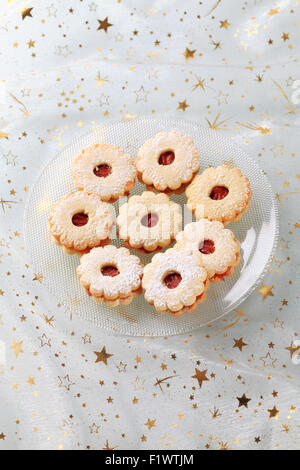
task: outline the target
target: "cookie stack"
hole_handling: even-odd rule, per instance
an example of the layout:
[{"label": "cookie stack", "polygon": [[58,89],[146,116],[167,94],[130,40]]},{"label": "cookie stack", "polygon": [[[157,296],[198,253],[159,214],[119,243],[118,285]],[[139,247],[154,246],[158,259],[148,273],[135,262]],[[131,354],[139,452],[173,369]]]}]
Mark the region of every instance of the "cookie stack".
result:
[{"label": "cookie stack", "polygon": [[[206,297],[206,292],[211,282],[223,281],[232,274],[240,259],[240,246],[232,231],[224,227],[229,223],[237,221],[250,207],[251,191],[249,182],[239,169],[223,165],[216,168],[208,168],[198,175],[200,154],[191,137],[182,135],[174,130],[168,133],[160,132],[152,139],[147,140],[139,150],[136,160],[117,146],[105,144],[97,144],[82,150],[73,163],[72,173],[77,192],[67,195],[53,207],[49,219],[49,229],[54,242],[62,247],[68,254],[77,254],[81,257],[77,273],[83,288],[96,302],[105,302],[108,306],[127,305],[144,290],[145,299],[159,312],[178,317],[184,313],[191,313]],[[146,186],[146,191],[139,195],[132,196],[121,206],[116,220],[119,238],[125,247],[117,248],[109,243],[114,225],[114,209],[111,203],[128,194],[135,183],[136,177]],[[182,207],[169,199],[170,193],[178,193],[186,191],[188,208],[198,221],[187,224],[182,231]],[[149,263],[143,267],[138,257],[132,254],[130,250],[154,255]],[[175,241],[174,247],[161,252]]]}]

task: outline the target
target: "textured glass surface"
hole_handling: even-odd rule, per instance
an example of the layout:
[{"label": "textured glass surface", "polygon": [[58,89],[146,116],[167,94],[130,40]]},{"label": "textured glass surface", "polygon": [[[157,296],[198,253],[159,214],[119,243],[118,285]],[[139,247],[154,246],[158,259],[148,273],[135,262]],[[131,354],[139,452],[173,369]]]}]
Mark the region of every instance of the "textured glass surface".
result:
[{"label": "textured glass surface", "polygon": [[[276,205],[271,187],[267,178],[254,161],[234,143],[214,131],[202,128],[197,123],[167,118],[143,118],[111,122],[102,126],[98,126],[85,136],[76,139],[59,153],[45,168],[33,188],[25,211],[24,230],[28,255],[37,272],[42,272],[44,276],[44,283],[60,303],[66,302],[66,293],[74,299],[74,308],[73,312],[103,328],[122,334],[144,336],[160,336],[177,334],[187,332],[211,322],[234,309],[251,294],[264,275],[276,247],[278,232],[278,222]],[[184,134],[191,135],[200,150],[200,172],[209,166],[225,164],[238,167],[249,178],[253,194],[250,209],[239,222],[228,225],[241,244],[241,262],[231,277],[222,282],[212,284],[207,293],[207,299],[192,314],[185,314],[178,318],[160,314],[140,296],[129,305],[111,308],[98,304],[88,297],[81,287],[75,271],[80,259],[76,255],[70,256],[52,242],[47,226],[50,209],[64,194],[75,190],[71,174],[72,161],[83,147],[99,142],[118,145],[135,157],[140,146],[159,131],[169,131],[175,128]],[[184,206],[187,196],[172,194],[171,199]],[[130,194],[140,194],[145,190],[145,186],[137,182]],[[150,261],[152,255],[139,255],[144,265]],[[112,244],[123,245],[119,240],[113,240]]]}]

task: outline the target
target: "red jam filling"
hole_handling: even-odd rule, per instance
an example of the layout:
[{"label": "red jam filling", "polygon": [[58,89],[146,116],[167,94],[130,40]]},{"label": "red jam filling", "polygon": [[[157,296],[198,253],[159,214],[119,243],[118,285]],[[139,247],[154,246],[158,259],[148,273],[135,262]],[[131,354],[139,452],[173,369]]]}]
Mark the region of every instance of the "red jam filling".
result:
[{"label": "red jam filling", "polygon": [[83,213],[76,213],[72,218],[72,222],[74,226],[80,227],[85,225],[88,223],[88,219],[89,219],[88,215]]},{"label": "red jam filling", "polygon": [[153,213],[147,213],[141,220],[141,224],[146,227],[150,228],[156,226],[158,222],[159,218],[157,214]]},{"label": "red jam filling", "polygon": [[112,265],[106,265],[108,266],[103,266],[101,270],[102,275],[107,276],[114,277],[120,274],[118,268]]},{"label": "red jam filling", "polygon": [[161,153],[158,161],[160,165],[165,165],[163,166],[169,165],[173,163],[175,159],[175,155],[173,151],[167,151],[162,153]]},{"label": "red jam filling", "polygon": [[205,255],[214,253],[215,249],[215,245],[213,241],[211,240],[204,240],[204,241],[200,243],[199,247],[199,251]]},{"label": "red jam filling", "polygon": [[164,280],[165,285],[170,289],[173,289],[177,287],[180,283],[182,279],[181,275],[179,273],[173,272],[167,275]]},{"label": "red jam filling", "polygon": [[214,200],[221,200],[225,198],[228,195],[229,191],[226,187],[222,186],[215,186],[212,190],[210,194],[210,198]]},{"label": "red jam filling", "polygon": [[93,171],[96,176],[98,177],[102,177],[106,178],[108,176],[112,173],[112,168],[107,164],[102,164],[97,166],[96,166]]}]

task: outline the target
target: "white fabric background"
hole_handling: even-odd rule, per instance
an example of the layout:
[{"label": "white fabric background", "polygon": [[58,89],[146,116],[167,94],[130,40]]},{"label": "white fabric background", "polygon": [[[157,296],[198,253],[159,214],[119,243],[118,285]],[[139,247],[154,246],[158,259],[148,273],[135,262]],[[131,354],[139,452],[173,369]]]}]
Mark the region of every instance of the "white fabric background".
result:
[{"label": "white fabric background", "polygon": [[[35,1],[1,0],[0,19],[0,231],[0,449],[148,449],[297,449],[300,443],[299,399],[300,367],[292,362],[291,353],[299,334],[299,182],[299,107],[296,81],[299,77],[299,0],[250,0],[246,2],[208,0],[203,2],[106,0],[45,0]],[[205,127],[225,120],[215,131],[230,136],[254,158],[267,174],[277,195],[280,212],[280,237],[279,248],[263,285],[236,311],[208,328],[203,328],[189,335],[157,339],[113,336],[76,317],[57,304],[44,287],[42,273],[35,273],[27,264],[22,237],[23,208],[29,191],[44,165],[75,136],[108,119],[160,113],[196,120]],[[201,388],[193,377],[196,368],[207,373]],[[104,362],[94,362],[104,346],[111,356]],[[241,350],[234,346],[241,337],[246,345]],[[176,375],[157,386],[155,381]],[[105,17],[111,25],[105,31]]]}]

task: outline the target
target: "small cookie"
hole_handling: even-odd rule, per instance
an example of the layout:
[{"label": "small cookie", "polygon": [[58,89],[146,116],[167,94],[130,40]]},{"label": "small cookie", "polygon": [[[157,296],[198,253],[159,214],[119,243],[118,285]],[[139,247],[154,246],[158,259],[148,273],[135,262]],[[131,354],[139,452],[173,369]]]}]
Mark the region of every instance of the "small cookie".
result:
[{"label": "small cookie", "polygon": [[152,252],[169,245],[181,229],[182,219],[181,209],[179,205],[171,201],[166,194],[156,194],[146,191],[139,196],[134,194],[127,202],[120,207],[120,212],[117,218],[117,224],[119,228],[119,237],[124,240],[127,246],[145,252]]},{"label": "small cookie", "polygon": [[249,180],[236,168],[230,168],[225,165],[215,168],[209,167],[200,175],[198,175],[188,187],[186,191],[188,208],[194,213],[197,219],[206,218],[220,221],[225,225],[239,220],[244,212],[248,210],[250,206],[251,192]]},{"label": "small cookie", "polygon": [[145,291],[145,298],[149,303],[155,307],[157,311],[163,314],[168,313],[178,318],[182,313],[189,313],[195,309],[197,305],[205,300],[206,296],[205,291],[209,286],[209,282],[206,271],[201,265],[201,257],[198,251],[189,252],[176,250],[172,248],[163,253],[159,253],[154,256],[149,264],[144,267],[144,274],[142,286]]},{"label": "small cookie", "polygon": [[102,202],[100,198],[96,195],[90,195],[83,191],[79,191],[67,195],[58,203],[52,209],[49,219],[49,229],[55,243],[62,246],[64,250],[70,254],[77,254],[81,255],[87,252],[92,248],[98,246],[108,243],[114,221],[109,204]]},{"label": "small cookie", "polygon": [[231,230],[225,229],[222,223],[217,221],[210,221],[206,219],[201,219],[200,221],[191,223],[186,225],[183,231],[179,232],[176,237],[177,244],[173,247],[178,250],[199,251],[201,258],[201,264],[207,271],[209,279],[213,282],[218,282],[231,275],[238,264],[240,260],[239,249],[240,251],[240,244],[235,238]]},{"label": "small cookie", "polygon": [[123,151],[120,147],[106,144],[97,144],[82,150],[81,154],[73,161],[72,173],[75,185],[78,190],[85,190],[86,192],[100,196],[103,201],[114,201],[125,194],[127,194],[134,184],[136,176],[136,171],[134,159]]},{"label": "small cookie", "polygon": [[139,176],[146,185],[151,185],[159,191],[176,190],[183,184],[191,181],[194,175],[199,169],[199,149],[195,146],[191,137],[181,135],[178,131],[174,130],[168,133],[164,132],[158,133],[154,138],[147,140],[139,150],[136,162],[136,166],[139,173]]},{"label": "small cookie", "polygon": [[81,257],[79,266],[76,271],[82,286],[88,294],[96,301],[101,303],[104,302],[110,306],[116,306],[120,304],[129,305],[135,296],[140,295],[141,291],[140,287],[143,273],[143,267],[138,257],[130,254],[129,250],[125,248],[118,248],[112,245],[103,247],[95,248],[88,253]]}]

